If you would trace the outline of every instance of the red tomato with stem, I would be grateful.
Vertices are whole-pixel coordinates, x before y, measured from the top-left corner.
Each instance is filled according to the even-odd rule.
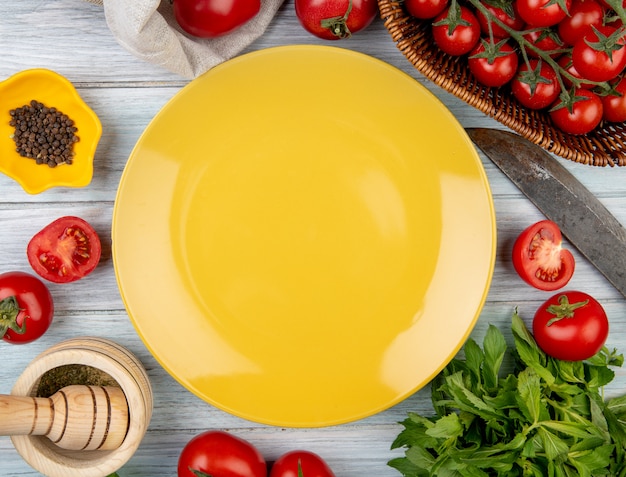
[[[437,17],[433,23],[432,29],[434,40],[438,47],[447,54],[454,56],[459,56],[469,53],[478,42],[480,38],[480,26],[476,17],[469,8],[457,5],[447,9]]]
[[[509,82],[515,76],[518,66],[518,55],[510,44],[503,40],[494,45],[483,39],[471,52],[468,61],[468,66],[470,70],[479,82],[486,86],[493,87],[499,87]]]
[[[540,60],[532,59],[527,63],[521,64],[515,77],[511,83],[511,89],[513,96],[523,105],[530,109],[542,109],[548,107],[558,98],[561,89],[557,78],[557,74],[551,66]]]
[[[449,0],[405,0],[404,5],[411,16],[420,19],[430,19],[435,17],[441,13],[444,9],[448,7]]]
[[[613,91],[617,94],[609,94],[601,98],[603,105],[603,119],[612,122],[626,122],[626,77],[621,77],[613,87]]]
[[[335,477],[335,475],[325,461],[318,455],[310,451],[297,450],[286,453],[277,459],[272,466],[270,473],[270,477]]]
[[[572,46],[581,38],[592,31],[592,26],[598,27],[603,24],[604,16],[604,9],[599,3],[593,0],[573,0],[569,13],[557,26],[557,30],[560,37],[566,44]]]
[[[575,261],[571,251],[562,248],[562,237],[561,232],[557,224],[548,220],[543,220],[531,225],[521,232],[513,246],[512,259],[514,267],[520,277],[528,284],[538,289],[546,291],[553,291],[561,288],[567,284],[573,275],[575,267]]]
[[[81,218],[73,216],[64,216],[52,222],[32,237],[27,246],[27,255],[30,265],[36,273],[47,280],[57,283],[65,283],[74,281],[84,277],[93,271],[99,262],[101,255],[101,244],[98,234],[90,224]]]
[[[571,101],[565,102],[560,99],[555,103],[549,113],[552,120],[559,129],[569,134],[578,135],[586,134],[596,128],[600,123],[603,117],[603,105],[601,100],[598,95],[587,89],[579,88],[574,91]]]
[[[48,329],[53,320],[54,310],[53,298],[48,288],[41,280],[34,276],[23,272],[14,271],[0,274],[0,336],[4,341],[15,344],[22,344],[31,342],[42,336]]]
[[[195,37],[204,38],[216,38],[231,32],[246,23],[258,14],[261,4],[260,0],[173,0],[173,10],[176,21],[184,31]]]
[[[575,68],[572,61],[571,56],[571,52],[564,54],[558,58],[557,62],[562,69],[576,80],[578,80],[577,87],[588,89],[593,89],[596,84],[585,81]],[[561,75],[564,85],[568,88],[572,88],[574,85],[573,80],[563,74]]]
[[[532,328],[534,337],[539,347],[548,355],[560,360],[573,361],[578,361],[589,359],[601,350],[605,343],[609,332],[609,324],[606,313],[600,303],[588,294],[577,291],[567,291],[554,295],[538,308],[534,316]]]
[[[564,44],[556,32],[549,28],[532,29],[532,27],[528,27],[529,29],[523,36],[525,40],[526,40],[539,50],[548,54],[550,57],[555,58],[563,54],[565,48]],[[540,58],[540,53],[532,49],[528,48],[526,50],[529,57],[534,58]]]
[[[364,29],[370,25],[379,12],[377,0],[295,0],[295,13],[301,25],[310,33],[320,38],[328,40],[337,40],[347,38],[353,34]]]
[[[626,64],[626,41],[623,33],[611,27],[604,26],[594,29],[584,37],[579,39],[574,45],[572,51],[572,57],[573,65],[583,78],[592,81],[600,82],[609,81],[615,78],[623,71]]]
[[[571,0],[564,0],[561,2],[553,0],[516,0],[519,13],[523,20],[528,24],[534,27],[547,27],[555,25],[562,21],[567,15],[571,6]]]
[[[252,444],[245,440],[223,431],[206,431],[192,438],[184,447],[179,457],[177,471],[178,477],[267,477],[267,465],[262,455]]]
[[[502,8],[487,4],[483,4],[484,8],[489,12],[489,16],[485,15],[482,11],[477,10],[476,15],[480,25],[481,29],[483,35],[489,38],[490,30],[494,37],[499,38],[506,38],[510,37],[510,33],[492,19],[496,19],[512,30],[521,31],[525,23],[519,14],[516,2],[512,2],[509,12]]]

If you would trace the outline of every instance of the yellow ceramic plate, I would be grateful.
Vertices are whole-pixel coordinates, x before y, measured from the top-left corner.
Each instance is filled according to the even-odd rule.
[[[430,381],[462,346],[477,319],[488,290],[494,264],[495,224],[492,200],[483,167],[469,139],[449,111],[414,79],[385,63],[358,53],[333,47],[291,46],[267,49],[230,60],[191,82],[155,117],[133,150],[119,186],[113,217],[113,256],[120,290],[136,330],[161,365],[187,389],[221,409],[250,420],[281,426],[310,427],[343,423],[372,415],[402,400]]]
[[[90,184],[93,174],[93,160],[102,132],[102,127],[99,118],[81,98],[71,82],[57,73],[46,69],[29,69],[16,74],[0,83],[0,114],[5,116],[0,122],[0,171],[17,181],[27,193],[36,194],[55,186],[82,187]],[[51,168],[45,165],[39,165],[32,159],[21,157],[15,150],[15,144],[12,138],[14,128],[9,125],[10,118],[9,111],[30,103],[33,99],[67,114],[75,123],[79,140],[74,146],[75,157],[72,165],[64,165]]]

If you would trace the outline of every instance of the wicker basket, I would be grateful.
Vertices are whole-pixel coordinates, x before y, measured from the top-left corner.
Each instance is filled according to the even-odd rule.
[[[422,21],[410,16],[404,9],[401,2],[390,0],[378,0],[380,11],[385,25],[397,47],[422,75],[444,89],[545,149],[559,156],[576,162],[597,166],[626,166],[626,123],[604,123],[592,133],[578,136],[564,133],[553,125],[549,116],[545,111],[535,111],[525,108],[515,100],[507,86],[499,88],[489,88],[478,83],[468,69],[466,57],[453,57],[443,52],[435,45],[431,34],[430,21]]]

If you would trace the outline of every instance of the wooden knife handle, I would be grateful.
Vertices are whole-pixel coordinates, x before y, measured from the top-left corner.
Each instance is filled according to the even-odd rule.
[[[129,415],[127,402],[123,391],[117,387],[101,387],[82,385],[72,385],[59,390],[49,398],[0,395],[0,435],[37,435],[46,436],[59,447],[71,450],[109,450],[118,448],[125,438],[129,425]]]

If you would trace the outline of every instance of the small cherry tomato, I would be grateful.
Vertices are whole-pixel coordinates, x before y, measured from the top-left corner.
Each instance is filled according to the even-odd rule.
[[[524,39],[529,42],[535,47],[541,51],[547,53],[550,57],[555,58],[559,57],[563,53],[565,46],[557,33],[550,28],[534,29],[529,26],[529,30],[523,34]],[[540,53],[532,49],[528,48],[525,50],[530,58],[540,58]]]
[[[488,16],[478,9],[476,15],[480,25],[482,33],[485,37],[489,38],[491,26],[491,32],[495,38],[509,38],[511,34],[491,19],[495,18],[513,30],[520,31],[523,29],[525,22],[520,16],[518,11],[516,2],[512,2],[509,9],[505,9],[485,3],[483,5],[490,15]]]
[[[514,49],[504,40],[493,46],[484,40],[476,46],[470,53],[468,64],[469,69],[479,82],[486,86],[493,87],[498,87],[507,83],[515,76],[518,66],[518,56]]]
[[[586,293],[575,291],[568,291],[555,295],[542,304],[536,312],[533,321],[533,335],[539,347],[548,355],[560,360],[573,361],[578,361],[589,359],[601,350],[605,343],[609,332],[609,324],[605,310],[595,299]]]
[[[441,13],[449,5],[449,0],[405,0],[404,5],[411,16],[420,19],[430,19],[435,17]]]
[[[518,69],[517,74],[511,83],[511,91],[515,98],[524,106],[530,109],[542,109],[547,107],[553,103],[558,97],[560,92],[560,86],[558,82],[557,76],[553,68],[543,61],[535,59],[531,59],[528,64],[523,62]]]
[[[480,26],[476,17],[469,8],[456,5],[456,8],[452,6],[436,17],[433,23],[432,29],[434,40],[439,48],[446,53],[453,56],[459,56],[469,53],[478,42],[480,38]]]
[[[81,218],[72,216],[64,216],[54,221],[35,234],[28,244],[27,249],[27,256],[30,264],[36,273],[47,280],[57,283],[65,283],[77,280],[92,272],[99,262],[101,255],[101,243],[98,235],[91,225]]]
[[[564,54],[558,58],[557,62],[562,69],[569,74],[574,78],[579,81],[578,87],[586,89],[593,89],[595,86],[595,84],[585,81],[575,68],[573,65],[573,62],[571,58],[571,52],[569,52]],[[573,84],[572,80],[565,75],[562,75],[562,79],[567,89],[572,88]]]
[[[604,9],[599,3],[593,0],[573,0],[569,13],[557,26],[557,30],[560,37],[566,44],[573,46],[577,40],[583,37],[588,33],[592,31],[592,26],[598,27],[603,24],[604,14]]]
[[[326,40],[337,40],[347,38],[369,26],[378,14],[378,5],[376,0],[295,0],[295,12],[298,19],[303,28],[313,35]]]
[[[563,5],[565,9],[561,6],[561,3],[554,0],[516,0],[519,13],[523,20],[528,24],[534,27],[546,27],[556,25],[566,17],[571,7],[571,0],[564,0]]]
[[[613,87],[613,91],[617,94],[609,94],[601,98],[603,105],[603,119],[612,122],[626,122],[626,77],[621,77]]]
[[[0,336],[4,341],[15,344],[22,344],[31,342],[42,336],[48,329],[53,320],[54,310],[53,299],[47,287],[41,280],[34,276],[23,272],[15,271],[0,274]]]
[[[223,431],[206,431],[192,438],[184,447],[179,457],[177,471],[178,477],[197,477],[201,476],[214,477],[267,477],[267,465],[261,453],[251,444],[245,440]]]
[[[579,88],[574,91],[573,103],[569,106],[560,99],[554,104],[549,113],[552,120],[559,129],[567,133],[577,135],[587,134],[596,128],[600,123],[603,117],[603,105],[601,100],[598,95],[587,89]]]
[[[613,28],[601,26],[589,32],[575,43],[572,50],[572,57],[573,65],[582,77],[588,80],[599,82],[609,81],[615,78],[623,71],[626,64],[626,39],[623,34]]]
[[[546,291],[553,291],[561,288],[567,284],[573,275],[575,267],[575,259],[570,251],[562,248],[562,237],[561,232],[557,224],[548,220],[542,220],[528,227],[520,233],[513,246],[512,258],[514,267],[520,277],[528,284],[538,289]]]
[[[173,0],[173,7],[174,16],[177,22],[183,30],[193,36],[201,38],[215,38],[231,32],[246,23],[259,13],[261,4],[260,0]]]
[[[335,475],[323,459],[318,455],[312,452],[299,450],[295,450],[284,454],[275,461],[271,468],[270,477],[335,477]]]

